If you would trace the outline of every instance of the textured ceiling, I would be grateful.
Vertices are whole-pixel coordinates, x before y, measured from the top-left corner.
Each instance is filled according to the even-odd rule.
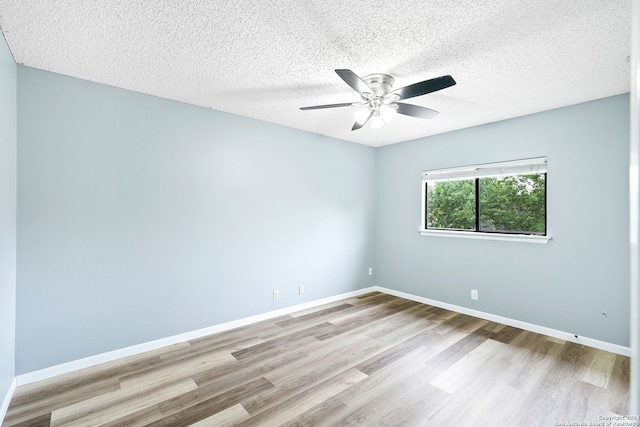
[[[4,0],[0,1],[0,25],[17,62],[24,65],[292,127],[368,145],[380,146],[628,92],[630,87],[630,20],[631,0],[411,0],[393,1],[285,0],[268,2],[253,0],[132,1]],[[337,68],[347,68],[362,76],[373,73],[387,73],[396,78],[395,88],[443,75],[452,75],[458,84],[444,90],[405,101],[440,111],[436,119],[426,120],[399,115],[382,129],[365,128],[352,132],[353,108],[301,111],[300,106],[360,101],[360,97],[333,72]]]

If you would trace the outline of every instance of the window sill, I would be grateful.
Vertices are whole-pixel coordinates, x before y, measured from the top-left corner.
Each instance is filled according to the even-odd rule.
[[[465,238],[470,239],[491,240],[510,241],[532,243],[543,244],[547,244],[551,237],[549,236],[526,235],[514,234],[486,233],[461,231],[445,230],[419,230],[419,233],[424,236],[437,236],[442,237]]]

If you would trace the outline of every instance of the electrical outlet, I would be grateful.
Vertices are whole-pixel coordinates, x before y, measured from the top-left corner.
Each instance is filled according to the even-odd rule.
[[[368,271],[368,274],[371,275],[373,274],[373,269],[370,267]]]
[[[273,293],[273,299],[274,301],[278,300],[279,296],[279,294],[278,290],[274,290]]]
[[[478,291],[474,289],[472,289],[471,292],[471,299],[474,300],[478,300]]]
[[[305,286],[301,285],[299,287],[299,295],[303,295],[304,293],[304,287]]]

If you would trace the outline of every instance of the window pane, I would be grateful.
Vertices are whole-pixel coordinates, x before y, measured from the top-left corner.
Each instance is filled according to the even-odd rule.
[[[449,229],[475,230],[475,180],[461,180],[459,181],[449,181],[427,182],[427,209],[426,228]]]
[[[533,175],[520,175],[492,178],[480,178],[479,183],[479,222],[481,231],[488,231],[512,233],[545,234],[545,174],[535,174]]]

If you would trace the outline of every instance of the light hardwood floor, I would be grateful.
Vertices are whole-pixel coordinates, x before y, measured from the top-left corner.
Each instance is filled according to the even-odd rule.
[[[17,388],[2,427],[29,426],[274,426],[347,425],[392,426],[552,426],[571,421],[599,422],[599,417],[627,414],[629,391],[629,358],[430,306],[380,293],[372,293],[111,362]]]

